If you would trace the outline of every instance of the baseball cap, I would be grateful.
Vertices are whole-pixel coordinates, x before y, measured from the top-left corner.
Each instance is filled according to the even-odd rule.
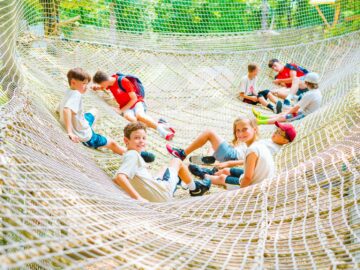
[[[286,135],[290,142],[291,142],[295,139],[296,135],[296,131],[293,125],[289,124],[283,124],[277,121],[276,120],[275,125],[286,133]]]
[[[306,82],[312,83],[315,84],[319,84],[319,75],[317,73],[311,72],[307,74],[306,73],[304,80]]]

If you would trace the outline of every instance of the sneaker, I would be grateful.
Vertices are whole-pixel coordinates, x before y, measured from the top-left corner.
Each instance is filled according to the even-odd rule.
[[[142,151],[140,154],[142,158],[143,158],[146,163],[150,163],[154,161],[155,159],[155,155],[153,153],[145,151]]]
[[[165,138],[167,141],[171,141],[173,139],[174,135],[174,133],[170,133],[172,132],[168,133],[165,137]]]
[[[205,175],[206,174],[213,175],[214,173],[214,169],[205,168],[201,168],[201,167],[194,164],[190,164],[188,167],[190,172],[194,175],[201,178],[202,179],[204,179]]]
[[[256,110],[254,109],[256,108],[252,108],[252,112],[255,117],[257,118],[262,115],[261,114],[261,113]]]
[[[175,157],[179,158],[179,159],[183,160],[187,157],[186,156],[183,149],[177,148],[175,148],[171,147],[168,143],[166,146],[167,151],[172,155]]]
[[[278,114],[282,112],[282,109],[283,105],[281,101],[280,100],[276,102],[276,114]]]
[[[215,163],[216,160],[214,156],[191,156],[189,159],[191,163],[194,163],[199,165],[203,165],[203,164],[207,165]]]
[[[168,129],[171,133],[175,134],[176,133],[174,128],[170,126],[168,122],[164,119],[163,118],[159,118],[158,123],[159,124],[161,124]]]
[[[195,181],[196,189],[194,190],[190,190],[189,192],[191,196],[201,196],[209,190],[211,185],[211,181],[209,179],[205,179],[200,181]]]

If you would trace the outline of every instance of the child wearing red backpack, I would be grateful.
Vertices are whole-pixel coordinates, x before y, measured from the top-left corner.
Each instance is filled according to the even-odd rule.
[[[143,86],[141,82],[137,77],[130,75],[126,75],[119,73],[117,73],[111,76],[102,71],[97,71],[93,78],[93,82],[100,86],[93,86],[93,90],[110,90],[118,104],[117,112],[126,118],[129,122],[135,122],[139,121],[156,130],[159,132],[160,136],[169,141],[173,138],[175,133],[174,129],[168,126],[167,122],[160,118],[157,124],[151,117],[146,114],[146,107],[144,99],[145,94]]]
[[[299,101],[304,93],[307,91],[305,83],[302,79],[310,71],[296,64],[292,63],[283,64],[277,59],[271,59],[268,64],[268,67],[274,70],[277,74],[273,83],[280,86],[285,87],[285,88],[278,89],[272,92],[279,97],[284,99],[284,105],[289,106],[291,105],[290,100],[297,96],[297,101]]]

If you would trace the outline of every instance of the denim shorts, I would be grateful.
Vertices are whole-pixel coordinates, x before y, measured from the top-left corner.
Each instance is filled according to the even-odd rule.
[[[83,145],[88,146],[86,147],[96,148],[104,146],[107,144],[107,138],[101,135],[94,132],[92,128],[92,136],[90,140],[86,142],[83,142]],[[85,113],[84,116],[85,118],[88,122],[90,126],[91,128],[95,120],[95,116],[93,114],[89,113]]]
[[[215,158],[217,160],[221,162],[232,160],[237,160],[238,158],[238,154],[235,148],[231,146],[225,141],[223,141],[216,150],[213,155]]]
[[[297,112],[299,113],[287,114],[285,115],[286,121],[289,122],[290,122],[304,118],[306,116],[301,112]]]
[[[240,168],[230,168],[230,175],[226,177],[225,182],[227,184],[238,185],[240,184],[239,181],[240,176],[244,173],[244,170]]]

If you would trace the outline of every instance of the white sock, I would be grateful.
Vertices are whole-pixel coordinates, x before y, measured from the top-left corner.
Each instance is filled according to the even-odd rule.
[[[194,181],[192,180],[188,185],[189,190],[192,191],[196,189],[196,186]]]
[[[160,124],[157,126],[157,130],[162,137],[167,137],[165,136],[169,133],[168,132],[163,126],[163,125]]]

